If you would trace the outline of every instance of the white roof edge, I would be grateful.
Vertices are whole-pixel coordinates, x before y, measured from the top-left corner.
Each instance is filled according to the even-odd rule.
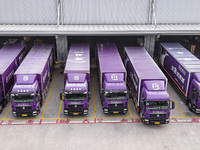
[[[196,24],[194,25],[156,25],[158,26],[150,25],[61,25],[58,27],[55,25],[0,25],[0,35],[84,35],[82,34],[89,35],[121,35],[138,34],[142,35],[146,34],[150,34],[179,35],[183,35],[200,34],[200,24]],[[106,31],[105,28],[101,28],[101,26],[109,26],[109,29],[108,27]],[[82,28],[79,27],[82,26]],[[93,27],[96,26],[96,28]]]

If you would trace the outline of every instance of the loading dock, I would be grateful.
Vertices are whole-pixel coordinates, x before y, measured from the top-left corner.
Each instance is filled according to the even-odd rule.
[[[60,68],[56,64],[53,75],[53,79],[50,85],[49,91],[48,93],[40,114],[35,117],[13,117],[10,104],[7,105],[0,116],[0,121],[1,121],[0,125],[30,125],[53,124],[76,124],[99,123],[141,123],[141,122],[131,99],[129,99],[128,104],[128,110],[127,114],[123,114],[109,115],[103,113],[101,102],[99,96],[98,88],[97,71],[96,69],[91,69],[91,86],[90,84],[92,98],[91,98],[89,107],[89,111],[88,115],[78,116],[70,116],[64,115],[63,110],[63,102],[59,100],[59,92],[63,90],[63,76]],[[176,105],[175,109],[171,111],[170,123],[200,123],[200,115],[190,112],[184,102],[182,97],[179,96],[177,91],[173,87],[169,81],[168,87],[168,91],[170,95],[171,99],[175,101]]]

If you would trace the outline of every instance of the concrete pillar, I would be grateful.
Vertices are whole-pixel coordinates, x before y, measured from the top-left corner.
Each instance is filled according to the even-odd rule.
[[[57,51],[57,60],[61,62],[65,62],[67,58],[68,50],[68,45],[67,36],[58,35],[57,37],[56,35],[56,39]]]
[[[156,36],[154,35],[145,35],[144,42],[144,46],[145,48],[151,56],[153,59],[154,54],[155,40]]]

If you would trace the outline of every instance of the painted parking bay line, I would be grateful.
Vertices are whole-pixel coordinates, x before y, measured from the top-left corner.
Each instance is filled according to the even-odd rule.
[[[51,93],[55,82],[55,76],[50,90],[50,91],[48,95],[47,100],[45,104],[45,106],[42,114],[41,119],[43,119],[44,115],[48,102],[50,98]]]
[[[6,118],[11,108],[11,104],[7,112],[2,120],[4,121]]]
[[[169,94],[169,95],[174,102],[176,106],[184,118],[185,118],[185,116],[180,108],[171,95],[168,90],[167,90]]]
[[[94,105],[94,116],[96,122],[96,103],[95,90],[95,82],[93,78],[93,91]]]

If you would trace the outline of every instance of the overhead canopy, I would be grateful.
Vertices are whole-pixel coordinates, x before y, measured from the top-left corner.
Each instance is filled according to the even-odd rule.
[[[173,35],[195,35],[200,34],[200,25],[156,25],[158,26],[150,25],[61,25],[58,27],[55,25],[0,25],[0,35],[42,35],[46,36],[63,35],[139,35],[152,34]]]

